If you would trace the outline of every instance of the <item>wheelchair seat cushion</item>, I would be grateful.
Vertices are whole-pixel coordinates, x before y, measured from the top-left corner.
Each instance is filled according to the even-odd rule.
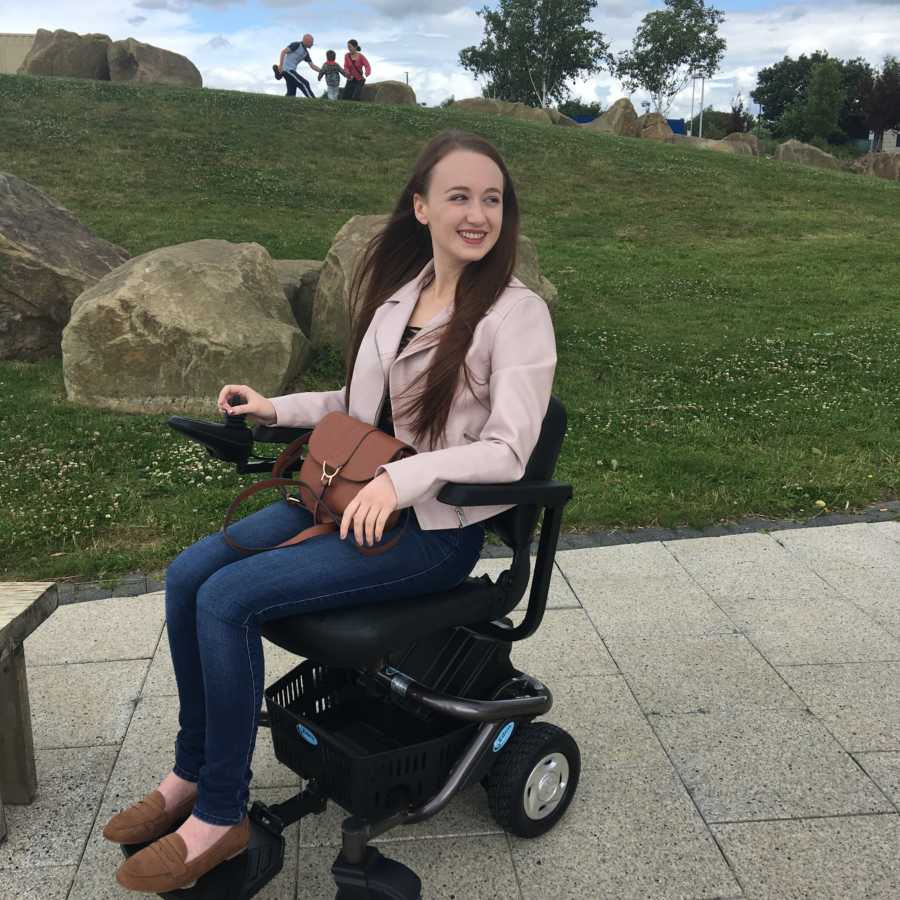
[[[469,577],[462,584],[448,591],[399,600],[392,600],[282,618],[264,623],[261,628],[263,636],[282,648],[311,660],[338,667],[365,666],[430,634],[451,627],[477,624],[494,620],[506,614],[503,592],[485,575],[478,578]]]

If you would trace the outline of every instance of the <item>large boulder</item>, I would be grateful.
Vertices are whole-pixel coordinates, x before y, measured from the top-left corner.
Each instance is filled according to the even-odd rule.
[[[500,104],[497,100],[481,97],[473,97],[454,101],[452,105],[453,109],[458,109],[489,114],[498,115],[502,112]]]
[[[32,46],[18,70],[19,74],[71,77],[100,80],[109,80],[109,68],[107,58],[107,49],[111,42],[109,36],[101,34],[90,34],[82,35],[61,29],[51,32],[45,29],[38,29]]]
[[[639,136],[644,139],[667,141],[673,136],[673,132],[666,119],[662,114],[655,112],[642,115],[638,120]]]
[[[321,260],[273,260],[279,281],[291,308],[294,318],[304,335],[309,336],[310,332],[315,295],[322,268],[324,264]]]
[[[759,141],[756,135],[748,132],[734,132],[725,136],[722,140],[727,143],[742,144],[750,147],[753,156],[760,156],[760,150]]]
[[[85,292],[76,301],[62,340],[64,381],[68,398],[75,402],[129,412],[166,412],[172,410],[211,412],[221,385],[231,382],[249,382],[264,395],[278,394],[297,377],[308,354],[309,343],[297,326],[268,252],[256,243],[233,244],[222,240],[204,240],[158,249],[128,261]]]
[[[144,43],[131,38],[110,43],[107,49],[109,79],[113,81],[152,83],[202,88],[202,76],[194,64],[185,56]]]
[[[12,175],[0,173],[0,358],[30,361],[59,355],[62,330],[68,321],[72,304],[81,293],[128,259],[128,253],[123,249],[97,237],[73,215],[35,187]]]
[[[577,126],[576,122],[555,109],[535,107],[519,102],[514,102],[477,97],[454,101],[453,108],[484,113],[491,115],[500,115],[541,124],[547,124],[563,126]]]
[[[391,105],[418,105],[414,90],[408,85],[402,82],[389,80],[387,81],[367,83],[363,85],[360,97],[361,101]]]
[[[775,158],[781,161],[791,162],[814,167],[830,170],[840,169],[840,163],[836,158],[814,146],[793,139],[779,145],[776,150]]]
[[[579,124],[573,119],[553,108],[548,108],[546,111],[553,125],[567,127],[579,127]]]
[[[850,169],[860,174],[878,177],[889,180],[900,180],[900,153],[886,153],[882,152],[876,153],[870,152],[852,162]]]
[[[597,131],[632,137],[640,137],[640,130],[638,124],[638,116],[630,100],[622,97],[600,116],[589,123],[585,127]]]
[[[311,337],[314,347],[328,346],[343,351],[349,342],[350,327],[349,306],[349,289],[353,276],[365,250],[372,238],[384,228],[389,217],[381,215],[354,216],[339,230],[327,255],[319,278],[313,310]],[[540,272],[536,250],[532,242],[525,236],[520,236],[517,252],[516,276],[551,306],[557,301],[557,289]]]
[[[547,108],[530,106],[519,102],[497,101],[502,115],[512,118],[533,122],[539,124],[554,124]]]

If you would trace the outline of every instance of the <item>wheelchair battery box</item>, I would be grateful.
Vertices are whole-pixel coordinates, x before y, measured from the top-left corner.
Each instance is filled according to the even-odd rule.
[[[429,800],[446,782],[450,769],[473,734],[475,726],[440,716],[424,720],[390,701],[368,694],[352,670],[336,669],[307,660],[269,687],[265,693],[276,759],[304,778],[316,780],[324,794],[353,815],[376,821],[406,807]]]

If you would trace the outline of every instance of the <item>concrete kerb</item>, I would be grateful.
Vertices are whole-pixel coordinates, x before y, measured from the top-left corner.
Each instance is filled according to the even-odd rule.
[[[826,513],[804,521],[750,517],[731,523],[710,526],[700,529],[685,527],[672,528],[650,527],[628,530],[614,530],[582,533],[560,534],[558,550],[581,549],[658,541],[670,541],[709,537],[799,529],[858,523],[872,523],[900,519],[900,499],[871,504],[861,511],[853,513]],[[111,582],[58,582],[59,604],[63,605],[93,600],[135,596],[146,593],[165,590],[164,580],[134,572]],[[482,558],[509,558],[511,554],[504,545],[487,543],[482,552]]]

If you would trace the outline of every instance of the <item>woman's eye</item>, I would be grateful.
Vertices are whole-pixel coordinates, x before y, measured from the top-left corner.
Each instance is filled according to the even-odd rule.
[[[455,195],[450,199],[453,201],[461,200],[465,200],[466,199],[465,195]]]

